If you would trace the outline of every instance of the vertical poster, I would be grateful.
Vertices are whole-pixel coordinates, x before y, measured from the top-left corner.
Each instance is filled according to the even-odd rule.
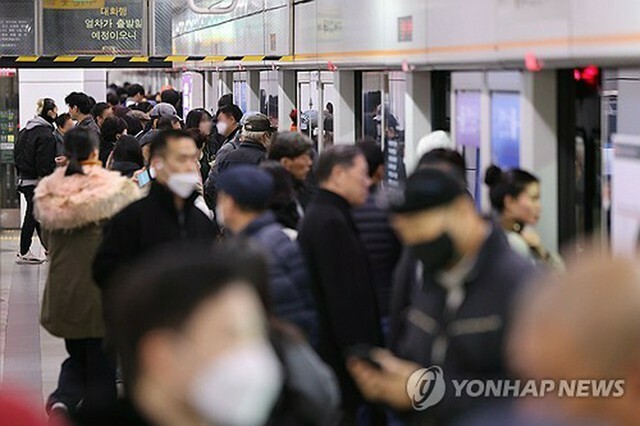
[[[480,143],[481,104],[481,95],[479,91],[458,91],[456,95],[456,140],[457,144],[467,147],[480,148]]]
[[[193,74],[188,72],[182,73],[182,92],[183,108],[182,117],[186,118],[191,109],[193,109]]]
[[[519,168],[520,144],[520,94],[516,92],[493,92],[491,96],[491,131],[492,163],[502,168]]]
[[[468,188],[474,196],[477,206],[480,207],[482,176],[482,170],[480,170],[481,109],[481,95],[480,91],[456,91],[455,130],[455,138],[457,145],[462,147],[466,163]]]

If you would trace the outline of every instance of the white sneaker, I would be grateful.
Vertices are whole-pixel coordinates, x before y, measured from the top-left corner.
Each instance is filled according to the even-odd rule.
[[[19,264],[32,264],[37,265],[41,264],[46,260],[37,257],[30,252],[32,251],[28,251],[26,254],[22,255],[19,252],[16,256],[16,263]]]

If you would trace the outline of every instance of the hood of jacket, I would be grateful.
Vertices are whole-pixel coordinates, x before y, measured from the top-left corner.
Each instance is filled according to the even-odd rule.
[[[35,190],[34,199],[34,213],[45,229],[52,230],[70,230],[101,221],[110,218],[132,202],[140,198],[141,194],[137,185],[117,172],[104,169],[99,166],[84,166],[84,175],[76,174],[69,176],[65,176],[66,168],[58,168],[54,173],[40,181]]]
[[[46,126],[52,129],[53,129],[53,125],[40,116],[36,116],[28,120],[26,126],[25,125],[26,130],[30,130],[36,127],[42,126]]]

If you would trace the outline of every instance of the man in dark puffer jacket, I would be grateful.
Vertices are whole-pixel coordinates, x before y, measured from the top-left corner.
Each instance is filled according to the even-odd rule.
[[[317,343],[318,329],[317,315],[311,291],[310,279],[305,260],[297,242],[291,240],[283,231],[283,227],[277,221],[273,212],[266,210],[267,202],[273,190],[273,179],[269,173],[255,166],[243,165],[234,167],[222,173],[218,181],[218,187],[216,219],[233,235],[246,238],[255,242],[264,250],[269,262],[269,291],[271,312],[278,318],[296,324],[305,334],[313,346]]]
[[[402,246],[400,242],[389,223],[388,213],[376,205],[376,197],[384,176],[384,156],[376,141],[362,141],[357,144],[365,156],[369,167],[369,175],[372,182],[369,195],[365,204],[353,210],[353,216],[368,257],[372,273],[373,282],[378,301],[383,333],[388,335],[388,318],[390,306],[393,272],[401,254]]]

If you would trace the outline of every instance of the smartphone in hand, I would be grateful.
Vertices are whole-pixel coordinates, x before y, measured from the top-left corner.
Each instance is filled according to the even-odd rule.
[[[136,176],[139,187],[143,187],[150,183],[152,179],[151,173],[149,169],[145,170]]]
[[[372,357],[372,353],[375,348],[374,346],[363,344],[359,344],[347,348],[344,352],[345,359],[355,358],[365,362],[371,367],[377,370],[382,370],[382,366]]]

